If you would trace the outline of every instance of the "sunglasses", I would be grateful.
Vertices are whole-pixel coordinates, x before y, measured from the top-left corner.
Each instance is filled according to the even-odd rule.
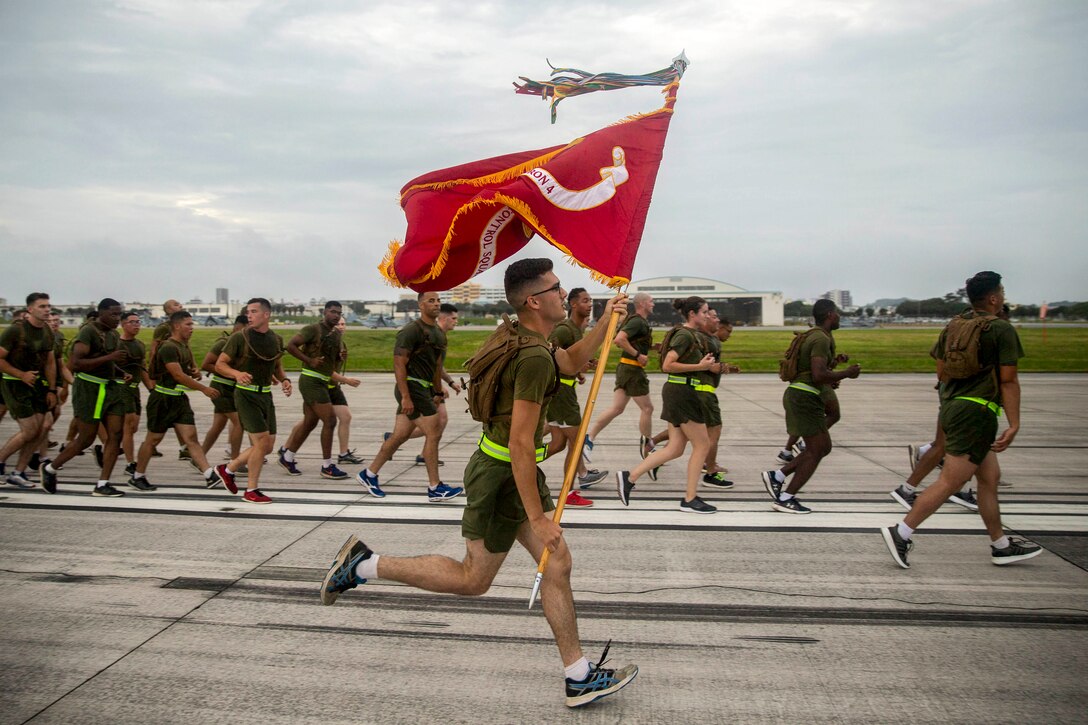
[[[557,282],[556,284],[544,290],[528,295],[529,297],[542,295],[553,291],[557,291],[561,290],[561,282]]]

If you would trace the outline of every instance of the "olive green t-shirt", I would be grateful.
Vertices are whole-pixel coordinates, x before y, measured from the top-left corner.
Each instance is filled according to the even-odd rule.
[[[523,327],[518,334],[539,338],[541,345],[522,348],[502,372],[495,408],[495,417],[505,416],[484,426],[484,432],[491,441],[506,448],[509,444],[512,412],[515,400],[525,400],[540,404],[540,412],[534,436],[534,447],[541,447],[546,424],[548,404],[555,388],[557,370],[554,358],[543,335]]]
[[[447,343],[445,333],[436,325],[428,325],[420,320],[416,320],[402,327],[398,332],[394,346],[394,354],[403,354],[407,351],[407,376],[432,383],[435,378],[437,370],[444,360]]]
[[[311,369],[323,375],[331,375],[336,369],[339,361],[341,342],[341,333],[335,328],[330,328],[322,322],[318,322],[305,327],[298,333],[302,339],[301,349],[306,356],[312,358],[320,356],[324,359],[321,364]]]
[[[160,343],[168,339],[171,334],[171,327],[169,321],[167,320],[154,328],[152,335],[152,341]]]
[[[63,381],[58,368],[63,365],[66,343],[66,339],[64,334],[58,330],[54,335],[55,342],[54,351],[55,361],[58,367],[57,382],[59,386]]]
[[[572,319],[568,317],[555,326],[549,336],[548,341],[554,344],[557,349],[566,349],[578,342],[583,338],[583,330]],[[560,375],[560,379],[565,380],[571,380],[576,378],[570,376]]]
[[[684,364],[695,364],[700,362],[706,353],[703,344],[703,338],[702,334],[690,328],[681,326],[674,332],[669,340],[668,349],[662,351],[663,357],[669,351],[677,351],[677,362]],[[688,375],[696,376],[695,372]]]
[[[185,374],[189,374],[194,366],[193,354],[188,345],[172,339],[168,339],[160,344],[156,353],[157,359],[157,369],[163,372],[156,381],[156,385],[170,389],[177,389],[178,383],[166,369],[168,363],[178,363]]]
[[[646,318],[638,315],[632,315],[625,322],[620,331],[626,333],[629,344],[635,349],[638,354],[647,356],[652,346],[652,341],[653,337],[652,330]]]
[[[1015,328],[1007,321],[996,319],[991,322],[988,328],[981,333],[979,341],[979,360],[982,370],[971,378],[944,381],[940,387],[940,398],[944,401],[958,397],[975,397],[1002,404],[999,376],[999,366],[1017,365],[1019,359],[1025,356],[1021,342]],[[933,353],[937,359],[943,360],[945,343],[946,330],[943,330]],[[972,309],[959,316],[968,320],[976,314]]]
[[[232,333],[224,331],[219,338],[214,341],[209,352],[217,358],[223,351],[227,342],[231,336]]]
[[[47,325],[39,328],[27,322],[15,322],[0,334],[0,346],[8,352],[7,362],[22,372],[37,371],[44,379],[47,354],[53,351],[55,340],[51,329]]]
[[[826,362],[830,366],[835,356],[835,346],[833,338],[821,328],[812,328],[807,334],[798,351],[797,368],[798,374],[794,381],[814,386],[812,371],[812,357],[824,358]]]
[[[720,363],[722,347],[721,342],[716,335],[712,335],[700,332],[704,339],[704,347],[706,351],[713,355],[714,359]],[[699,373],[700,378],[705,378],[706,382],[716,387],[720,384],[721,376],[721,372],[713,372],[708,370]]]
[[[83,326],[79,331],[75,339],[75,343],[84,343],[89,349],[83,358],[99,358],[120,349],[120,340],[119,333],[115,330],[107,330],[99,326],[96,321]],[[113,362],[107,362],[93,369],[80,371],[86,374],[103,379],[112,379],[120,376],[116,366]]]
[[[138,339],[126,340],[122,338],[119,340],[121,348],[126,351],[127,357],[125,361],[118,363],[118,367],[124,372],[132,376],[132,382],[136,382],[140,380],[140,371],[144,366],[146,352],[144,343]]]
[[[282,355],[283,345],[282,338],[276,333],[270,330],[263,333],[257,332],[249,327],[230,336],[221,352],[227,355],[233,368],[248,373],[252,376],[251,386],[271,386],[277,362]]]

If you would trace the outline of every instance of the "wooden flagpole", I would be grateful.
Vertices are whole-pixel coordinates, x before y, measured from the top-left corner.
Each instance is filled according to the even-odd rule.
[[[565,472],[564,481],[553,515],[553,522],[558,524],[561,519],[566,500],[576,475],[583,445],[612,346],[621,310],[613,308],[604,340],[602,344],[588,398],[574,446],[574,454]],[[540,559],[529,601],[529,609],[531,609],[539,592],[542,580],[549,558],[550,550],[545,548]]]

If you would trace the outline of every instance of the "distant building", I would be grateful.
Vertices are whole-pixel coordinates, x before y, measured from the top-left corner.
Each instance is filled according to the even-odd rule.
[[[631,282],[627,291],[630,297],[639,292],[651,293],[655,302],[650,323],[660,325],[671,325],[679,319],[672,306],[673,299],[695,295],[704,298],[712,308],[718,311],[719,316],[729,318],[735,325],[756,326],[784,326],[784,298],[781,291],[750,291],[731,284],[711,279],[695,277],[660,277]],[[611,294],[607,292],[594,294],[594,317],[599,316]]]
[[[505,289],[495,287],[485,287],[475,282],[467,282],[441,294],[442,299],[453,304],[492,304],[506,301]]]
[[[229,288],[216,288],[215,298],[216,304],[229,304]]]
[[[834,302],[837,308],[841,310],[853,307],[851,294],[849,290],[842,290],[836,289],[824,293],[820,298],[830,300]]]

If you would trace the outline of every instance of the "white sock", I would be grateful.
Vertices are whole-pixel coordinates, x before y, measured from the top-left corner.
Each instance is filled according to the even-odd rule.
[[[372,471],[371,469],[367,468],[365,472],[368,477],[377,478],[378,474]]]
[[[54,474],[58,473],[58,469],[54,468],[54,467],[51,462],[45,465],[45,470],[52,474]]]
[[[915,493],[918,487],[905,483],[900,486],[909,493]]]
[[[286,449],[283,454],[283,457],[285,461],[294,463],[295,459],[295,454],[290,449]]]
[[[378,577],[378,572],[377,574],[379,555],[373,552],[370,557],[360,562],[355,569],[355,574],[357,578],[364,579],[374,579]]]
[[[780,469],[772,472],[773,478],[779,483],[785,483],[785,476]]]
[[[326,468],[330,467],[334,464],[332,458],[327,458],[322,460],[322,466]]]
[[[779,502],[786,502],[793,498],[794,498],[794,494],[790,494],[782,491],[779,495]]]
[[[903,522],[898,523],[898,532],[901,538],[905,540],[910,540],[915,530],[908,526]]]
[[[143,472],[138,471],[134,472],[133,477],[137,479],[145,478],[146,474]]]
[[[96,485],[96,488],[98,488],[109,485],[109,481],[107,480],[99,480]]]
[[[918,451],[919,457],[923,456],[932,448],[932,444],[925,444],[918,447]]]
[[[210,467],[204,471],[203,475],[206,480],[211,478],[214,472],[214,468]]]
[[[1010,544],[1010,542],[1007,535],[1004,535],[998,539],[992,541],[991,546],[996,549],[1002,549],[1007,548]]]
[[[583,656],[578,660],[565,668],[565,674],[566,678],[577,682],[585,680],[588,676],[590,671],[590,666],[588,660]]]

